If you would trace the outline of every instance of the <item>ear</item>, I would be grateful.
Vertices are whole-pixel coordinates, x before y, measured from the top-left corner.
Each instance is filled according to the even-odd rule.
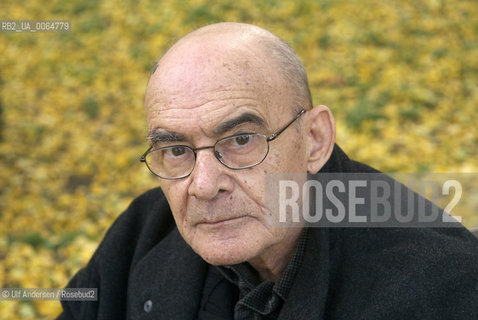
[[[328,107],[321,105],[315,107],[307,112],[308,147],[308,164],[307,168],[309,173],[315,174],[322,168],[330,157],[334,147],[336,130],[333,116]]]

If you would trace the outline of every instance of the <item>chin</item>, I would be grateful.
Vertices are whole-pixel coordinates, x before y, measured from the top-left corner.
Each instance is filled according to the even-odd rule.
[[[221,240],[202,242],[197,248],[193,247],[194,251],[204,259],[208,263],[212,265],[233,265],[248,261],[257,255],[257,251],[245,242],[238,240],[233,241]]]
[[[208,264],[216,266],[227,265],[235,265],[246,261],[248,260],[240,259],[235,259],[231,257],[225,257],[207,256],[202,256],[202,257]]]

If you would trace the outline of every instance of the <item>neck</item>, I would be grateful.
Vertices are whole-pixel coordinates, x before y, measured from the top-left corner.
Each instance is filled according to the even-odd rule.
[[[269,280],[274,281],[278,280],[286,268],[293,256],[297,247],[300,236],[302,232],[303,228],[290,228],[288,231],[289,235],[279,243],[265,250],[263,254],[248,261],[251,266],[258,272],[261,281]]]

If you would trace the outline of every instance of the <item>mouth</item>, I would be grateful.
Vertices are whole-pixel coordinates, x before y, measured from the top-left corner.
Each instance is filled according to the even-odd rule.
[[[235,217],[222,219],[207,221],[203,221],[198,223],[198,225],[199,225],[210,228],[215,228],[225,226],[242,222],[247,216],[238,216],[240,217]]]

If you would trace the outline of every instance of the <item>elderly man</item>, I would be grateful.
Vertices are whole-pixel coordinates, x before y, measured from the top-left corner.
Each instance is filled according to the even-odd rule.
[[[150,147],[142,158],[152,172],[159,177],[161,187],[148,192],[134,201],[112,226],[88,265],[73,278],[68,287],[98,288],[98,302],[63,302],[64,310],[59,319],[459,319],[478,319],[478,241],[463,228],[443,229],[306,228],[300,226],[272,225],[266,221],[279,214],[269,210],[265,202],[266,175],[273,173],[376,172],[371,168],[351,160],[334,144],[335,128],[332,114],[326,106],[313,107],[305,70],[293,50],[278,37],[258,27],[235,23],[221,23],[199,29],[179,40],[159,61],[148,84],[145,101]]]

